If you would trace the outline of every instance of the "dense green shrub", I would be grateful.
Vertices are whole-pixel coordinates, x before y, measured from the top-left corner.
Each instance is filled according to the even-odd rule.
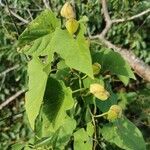
[[[114,60],[120,60],[120,65],[124,62],[119,55],[101,46],[97,45],[97,41],[93,41],[91,44],[91,51],[93,62],[99,62],[102,68],[101,72],[96,81],[101,83],[105,82],[107,90],[111,93],[110,99],[111,103],[101,104],[103,103],[97,100],[97,113],[103,112],[107,111],[111,104],[115,104],[116,100],[120,100],[120,104],[126,111],[127,116],[136,123],[136,120],[132,119],[132,115],[135,113],[136,118],[140,118],[136,125],[142,128],[146,126],[146,128],[142,130],[145,136],[145,137],[149,137],[146,135],[148,122],[147,115],[143,112],[148,109],[143,104],[147,105],[146,98],[148,96],[148,92],[143,93],[143,91],[137,91],[137,87],[133,89],[128,87],[125,92],[119,92],[123,85],[119,80],[119,84],[116,75],[119,77],[126,70],[128,71],[127,77],[134,78],[128,64],[124,69],[119,66],[120,70],[117,69],[118,61],[116,64]],[[2,27],[0,32],[1,44],[0,61],[1,65],[0,70],[1,72],[12,66],[19,64],[19,67],[5,76],[1,77],[2,85],[0,94],[1,102],[22,88],[26,87],[27,76],[26,73],[26,67],[27,59],[31,59],[16,51],[16,42],[19,34],[25,29],[26,25],[13,16],[14,20],[13,22],[5,9],[1,9],[1,25]],[[52,69],[51,76],[48,81],[46,91],[45,97],[51,97],[51,94],[55,97],[49,99],[53,102],[53,99],[62,101],[66,100],[67,96],[71,99],[71,91],[64,86],[70,86],[73,91],[79,88],[88,88],[93,81],[87,77],[83,80],[80,78],[84,77],[84,73],[92,77],[90,69],[90,60],[88,63],[89,56],[86,55],[86,59],[81,57],[84,61],[83,62],[79,60],[81,53],[75,53],[78,57],[78,65],[74,57],[69,61],[60,50],[59,55],[55,55],[52,65]],[[121,45],[126,48],[132,49],[135,53],[147,63],[150,63],[149,56],[150,56],[149,49],[149,26],[150,20],[147,14],[139,19],[132,21],[119,24],[112,27],[107,36],[113,43]],[[84,137],[87,142],[88,136],[92,136],[93,128],[91,123],[89,123],[91,119],[90,115],[87,109],[88,104],[93,111],[93,104],[92,97],[85,96],[86,103],[82,100],[85,93],[81,91],[73,95],[75,99],[75,108],[66,113],[73,119],[68,119],[63,128],[69,136],[65,138],[64,143],[59,143],[59,140],[64,136],[61,130],[53,133],[52,142],[54,146],[59,148],[67,143],[68,139],[71,135],[73,130],[75,129],[74,138],[77,141],[76,146],[89,145],[80,139],[79,135]],[[7,149],[8,145],[24,140],[24,144],[29,144],[25,142],[33,135],[25,121],[27,123],[26,117],[17,119],[13,116],[25,110],[22,105],[24,102],[20,103],[16,102],[11,105],[16,107],[1,109],[1,122],[0,127],[2,128],[0,146],[1,149]],[[82,1],[82,3],[77,1],[75,6],[78,20],[84,15],[88,16],[87,28],[93,36],[103,30],[105,24],[103,18],[100,14],[101,8],[98,1],[92,1]],[[109,7],[110,14],[112,18],[125,18],[136,14],[149,7],[150,5],[148,1],[127,1],[111,0]],[[39,15],[44,8],[43,2],[39,0],[36,4],[34,1],[25,0],[27,1],[17,1],[13,2],[9,1],[9,8],[24,18],[31,20],[31,16],[34,18]],[[32,80],[39,81],[42,85],[44,75],[42,71],[44,65],[36,64],[36,60],[39,64],[41,61],[32,59],[29,66],[29,81],[31,76]],[[112,141],[108,139],[106,132],[111,129],[108,125],[104,128],[102,132],[104,139],[97,133],[100,148],[107,149],[117,149],[115,145],[108,144],[105,140],[116,144],[116,140]],[[67,52],[68,46],[67,42],[70,43],[70,37],[60,30],[61,31],[55,32],[56,36],[53,44],[59,42],[62,47],[66,48],[66,54]],[[64,29],[64,24],[59,12],[65,1],[51,1],[51,8],[62,22],[62,26]],[[144,94],[142,109],[141,107],[143,113],[137,115],[137,111],[132,111],[135,106],[135,102],[133,99],[130,103],[130,91],[136,91],[133,95],[134,99],[138,99],[136,102],[137,109],[141,104],[140,97],[136,96]],[[46,143],[50,141],[51,137],[42,137],[49,132],[44,131],[42,136],[38,128],[37,135],[42,139],[34,143],[33,141],[29,141],[32,146],[41,146],[40,144]],[[58,108],[57,104],[54,115],[58,113],[58,112],[64,114],[64,110],[71,108],[72,104],[65,105],[65,108],[61,101]],[[36,52],[37,49],[28,50],[28,46],[25,52],[28,55],[33,55],[34,51],[37,56],[48,54],[40,50],[41,51]],[[98,127],[97,131],[101,132],[102,126],[107,122],[104,118],[97,121],[96,129]],[[31,115],[32,123],[39,112],[34,110],[35,115],[31,113],[28,106],[26,106],[28,115]],[[48,104],[45,108],[47,113],[54,113],[46,107],[53,109],[55,102],[54,105]],[[111,71],[111,78],[107,78],[107,70]],[[51,24],[50,20],[41,20],[46,24]],[[76,46],[72,38],[72,46],[70,50],[75,49],[73,46]],[[36,79],[32,71],[34,68],[37,73]],[[45,88],[41,89],[36,84],[37,90],[39,89],[39,93]],[[22,42],[31,42],[31,37],[27,34],[30,39]],[[71,139],[67,146],[71,146],[73,141]],[[61,106],[63,106],[63,112],[58,111]],[[144,121],[145,122],[145,126],[139,124]],[[81,28],[79,32],[82,36],[83,33]],[[132,143],[127,146],[137,146]],[[18,28],[17,32],[14,23],[14,21]],[[134,80],[130,87],[134,87]],[[124,124],[123,120],[120,120],[120,124]],[[49,35],[44,41],[49,40]],[[53,88],[48,83],[55,85]],[[60,37],[62,36],[66,36],[66,39]],[[59,37],[61,41],[56,41]],[[115,87],[115,91],[110,90]],[[51,89],[52,93],[49,93],[49,89]],[[99,122],[104,122],[99,126]],[[60,135],[60,139],[57,139],[58,135]],[[79,139],[82,143],[77,143]],[[80,72],[70,69],[73,68]],[[120,146],[119,141],[116,145]],[[62,123],[59,121],[58,126]],[[87,37],[87,32],[84,33]],[[34,95],[38,97],[41,97],[38,95]],[[32,105],[30,103],[25,105]],[[59,70],[56,72],[56,68]],[[126,91],[129,91],[128,95]],[[50,103],[47,100],[46,103]],[[31,108],[32,111],[35,108]],[[103,54],[104,58],[101,57]],[[53,48],[58,48],[53,46]],[[30,117],[29,120],[31,124]]]

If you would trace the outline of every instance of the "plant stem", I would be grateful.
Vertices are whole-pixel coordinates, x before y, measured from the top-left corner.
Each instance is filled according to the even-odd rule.
[[[95,117],[98,118],[96,117],[100,117],[104,116],[108,114],[108,112],[104,112],[106,113],[103,113],[99,115],[93,116]]]
[[[80,75],[78,75],[78,74],[74,72],[74,73],[79,79],[79,84],[80,90],[82,87],[82,83]]]
[[[84,79],[87,77],[88,77],[88,75],[84,75],[81,79],[83,80]]]
[[[96,102],[95,98],[96,99],[94,96],[93,102],[94,106],[94,110],[93,114],[95,115],[97,111]]]
[[[83,91],[87,88],[82,88],[72,91],[73,94],[81,91]]]
[[[93,117],[95,124],[94,126],[95,130],[94,135],[94,139],[97,139],[97,130],[96,121],[94,117],[94,115],[96,115],[97,110],[96,103],[96,99],[95,96],[93,100],[94,108],[93,113]],[[93,146],[93,150],[95,150],[97,145],[97,143],[98,142],[94,141]]]

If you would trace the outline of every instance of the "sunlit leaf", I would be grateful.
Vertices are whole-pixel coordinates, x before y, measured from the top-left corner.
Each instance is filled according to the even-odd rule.
[[[46,65],[41,62],[38,58],[34,58],[29,62],[28,66],[29,84],[28,83],[29,90],[26,94],[25,99],[25,104],[26,112],[31,126],[34,130],[34,122],[39,113],[40,109],[42,103],[45,90],[46,86],[46,84],[48,76],[50,70],[46,70],[46,68],[50,65]]]
[[[89,137],[87,132],[82,128],[80,129],[74,133],[74,150],[85,150],[83,149],[88,150],[92,150],[92,143],[93,143],[91,139]]]
[[[103,127],[101,131],[104,138],[106,140],[109,142],[116,144],[119,147],[126,150],[146,150],[146,148],[144,140],[142,135],[139,129],[131,122],[127,119],[120,119],[113,124],[109,124]]]
[[[67,65],[71,68],[73,68],[82,72],[88,75],[92,78],[93,78],[93,74],[91,58],[89,49],[87,44],[84,38],[81,38],[81,36],[77,37],[76,39],[65,30],[62,30],[58,28],[55,32],[51,40],[50,46],[51,44],[51,50],[52,50],[58,53],[65,61],[66,65]]]
[[[106,71],[111,71],[111,73],[117,75],[122,82],[126,85],[128,84],[130,78],[133,79],[135,79],[134,73],[132,72],[131,68],[127,62],[123,59],[119,53],[115,52],[112,52],[114,51],[107,49],[105,49],[100,52],[94,53],[93,56],[93,61],[96,62],[97,62],[101,64],[101,69],[103,72]]]

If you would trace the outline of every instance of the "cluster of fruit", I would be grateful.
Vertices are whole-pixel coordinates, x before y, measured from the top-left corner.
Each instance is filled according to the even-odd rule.
[[[74,34],[78,29],[79,25],[78,21],[75,19],[76,17],[74,9],[70,3],[68,2],[66,2],[62,8],[60,13],[62,17],[64,17],[66,20],[66,25],[65,23],[66,28],[70,34]]]

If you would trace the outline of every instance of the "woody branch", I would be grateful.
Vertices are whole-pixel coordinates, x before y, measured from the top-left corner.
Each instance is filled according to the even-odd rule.
[[[148,9],[138,14],[133,16],[126,19],[122,18],[123,19],[116,19],[112,20],[110,17],[108,10],[107,4],[107,0],[101,0],[102,7],[102,11],[106,24],[105,28],[103,30],[100,34],[94,36],[90,36],[90,39],[97,39],[107,47],[112,49],[117,52],[121,54],[121,55],[130,65],[137,74],[145,80],[149,82],[150,82],[150,66],[149,66],[142,61],[142,60],[137,57],[136,57],[134,53],[127,49],[125,49],[119,46],[115,45],[106,39],[105,37],[109,30],[112,26],[112,24],[116,23],[120,23],[125,21],[129,21],[140,17],[150,12],[150,9]]]

